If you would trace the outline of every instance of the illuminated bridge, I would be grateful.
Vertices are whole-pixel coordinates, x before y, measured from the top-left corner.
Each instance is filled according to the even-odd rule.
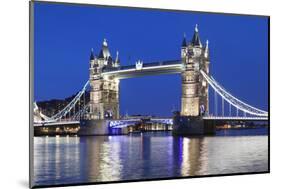
[[[43,126],[59,124],[68,124],[79,123],[80,118],[95,120],[106,120],[108,127],[117,128],[125,127],[139,123],[142,119],[120,119],[119,112],[119,80],[150,75],[173,74],[181,74],[182,78],[182,87],[181,108],[180,115],[185,116],[198,116],[205,120],[242,121],[268,121],[268,112],[255,107],[246,103],[233,95],[220,84],[209,72],[209,66],[210,62],[208,40],[205,46],[202,45],[199,36],[198,28],[196,25],[193,37],[188,45],[185,36],[181,47],[181,59],[148,63],[139,60],[133,65],[125,66],[121,66],[117,51],[115,60],[111,57],[106,39],[102,44],[102,48],[98,56],[94,55],[93,50],[91,51],[90,62],[90,74],[89,79],[84,85],[77,95],[60,111],[54,115],[49,117],[41,113],[35,102],[34,105],[34,126]],[[150,118],[149,121],[153,123],[173,124],[172,118]],[[90,102],[81,107],[80,102],[82,98],[85,98],[85,91],[90,88]],[[210,88],[214,94],[214,112],[210,112],[209,107],[209,98]],[[221,103],[217,103],[220,98]]]
[[[268,120],[268,116],[267,112],[260,110],[249,105],[236,98],[229,93],[220,86],[213,78],[208,76],[201,70],[201,74],[205,77],[207,81],[217,94],[222,98],[222,103],[227,102],[229,109],[229,115],[211,116],[203,116],[203,120],[214,120],[237,121],[264,121]],[[182,68],[182,64],[177,61],[170,61],[168,62],[159,62],[158,64],[154,63],[150,65],[150,63],[144,64],[146,69],[144,71],[138,70],[132,66],[127,66],[121,67],[120,71],[108,71],[103,73],[104,76],[108,76],[113,75],[120,79],[129,78],[129,77],[147,75],[163,74],[174,73],[181,73]],[[40,112],[41,118],[46,119],[41,121],[35,121],[35,126],[62,125],[72,124],[76,123],[79,124],[79,120],[81,115],[86,113],[89,109],[89,104],[82,108],[83,109],[78,109],[74,116],[67,118],[69,111],[75,111],[75,106],[83,96],[90,82],[86,82],[86,83],[80,92],[76,96],[65,108],[55,115],[49,118],[41,113]],[[108,120],[109,127],[113,127],[117,128],[135,124],[141,122],[141,118],[137,119],[124,119]],[[165,124],[173,124],[172,118],[151,118],[151,122],[155,122]],[[233,116],[231,112],[230,112],[233,108],[237,116]],[[238,116],[238,111],[243,112],[244,116]],[[37,110],[37,106],[35,103],[35,113]],[[222,114],[224,114],[224,110],[222,110]],[[221,108],[225,109],[223,108],[224,104]]]

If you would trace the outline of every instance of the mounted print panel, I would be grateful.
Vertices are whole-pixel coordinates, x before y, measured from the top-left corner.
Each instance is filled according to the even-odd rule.
[[[269,173],[269,17],[265,16],[243,15],[143,8],[44,2],[30,2],[30,49],[31,83],[30,164],[30,187],[43,187],[140,181],[245,174]]]

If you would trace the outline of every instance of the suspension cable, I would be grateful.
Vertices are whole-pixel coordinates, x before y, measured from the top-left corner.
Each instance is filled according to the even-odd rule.
[[[215,91],[229,103],[230,103],[235,107],[252,115],[261,116],[268,116],[268,113],[262,110],[260,110],[249,105],[245,103],[234,97],[230,94],[217,83],[213,78],[211,79],[204,71],[200,70],[200,71],[203,76]]]

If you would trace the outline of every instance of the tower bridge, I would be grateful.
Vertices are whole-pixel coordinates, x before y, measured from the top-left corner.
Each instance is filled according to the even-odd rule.
[[[95,55],[92,48],[90,58],[89,79],[82,89],[64,109],[51,117],[44,116],[36,108],[34,122],[36,126],[54,124],[61,121],[65,121],[69,112],[74,111],[71,121],[78,121],[82,118],[87,125],[94,125],[97,123],[101,124],[108,128],[113,127],[125,127],[130,124],[141,120],[121,120],[119,113],[119,86],[120,80],[130,78],[150,75],[173,74],[181,74],[182,89],[181,102],[181,110],[173,119],[169,118],[163,119],[159,118],[151,119],[150,121],[173,124],[176,131],[182,132],[189,132],[195,129],[192,127],[201,128],[200,132],[204,131],[204,122],[219,120],[249,120],[260,121],[268,120],[268,113],[252,106],[240,100],[232,95],[211,76],[209,69],[210,62],[209,45],[208,39],[204,46],[200,40],[198,27],[196,24],[193,36],[189,43],[184,35],[181,47],[181,59],[148,63],[138,60],[135,65],[123,66],[120,65],[119,52],[117,51],[114,59],[109,51],[108,42],[104,39],[99,55]],[[77,105],[82,97],[85,96],[85,92],[88,87],[90,88],[90,102],[77,110]],[[215,98],[215,112],[210,113],[209,106],[209,94],[210,85],[213,90]],[[218,96],[222,98],[221,109],[222,115],[218,115],[217,111],[218,107]],[[224,115],[228,106],[228,116]],[[236,112],[236,116],[232,115]]]

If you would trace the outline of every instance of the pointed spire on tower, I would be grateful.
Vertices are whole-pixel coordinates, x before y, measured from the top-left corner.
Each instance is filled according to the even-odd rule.
[[[95,58],[94,51],[93,53],[93,48],[91,48],[90,60],[94,60]]]
[[[196,24],[195,27],[195,32],[198,32],[198,24]]]
[[[110,53],[108,48],[108,44],[106,39],[104,39],[102,44],[102,48],[99,55],[99,58],[103,58],[108,59],[110,57]]]
[[[199,36],[199,33],[198,24],[195,25],[194,33],[191,43],[193,46],[203,47],[202,46]]]
[[[119,51],[117,49],[116,55],[115,64],[119,64],[120,62],[119,55]]]
[[[206,40],[206,45],[204,53],[204,57],[207,58],[209,57],[209,42],[210,41]]]
[[[182,47],[187,47],[186,38],[186,34],[184,32],[184,37],[182,43]]]
[[[108,46],[106,38],[104,38],[103,42],[103,46]]]

